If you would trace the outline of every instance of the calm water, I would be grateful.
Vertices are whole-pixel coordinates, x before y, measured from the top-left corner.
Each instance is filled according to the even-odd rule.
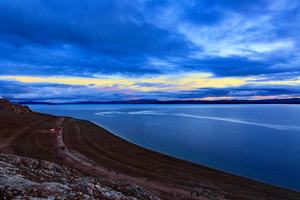
[[[292,189],[300,192],[300,105],[60,105],[56,106],[46,105],[29,105],[32,110],[39,112],[90,120],[104,127],[119,136],[129,141],[144,147],[179,158],[234,174]]]

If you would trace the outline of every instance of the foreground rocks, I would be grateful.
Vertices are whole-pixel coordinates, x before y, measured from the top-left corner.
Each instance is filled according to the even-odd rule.
[[[158,200],[159,198],[135,184],[124,181],[119,181],[107,180],[84,176],[76,170],[70,168],[65,166],[55,164],[51,162],[6,154],[0,154],[0,199],[30,199],[34,200],[43,199],[76,199],[80,200],[97,199],[136,200],[134,199],[147,199]]]
[[[23,106],[18,104],[14,104],[9,101],[10,100],[2,99],[0,97],[0,108],[1,108],[5,110],[10,111],[21,114],[28,114],[33,112],[29,109],[29,107],[27,106]]]

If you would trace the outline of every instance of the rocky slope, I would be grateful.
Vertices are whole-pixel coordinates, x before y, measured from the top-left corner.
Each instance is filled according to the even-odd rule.
[[[76,170],[71,168],[46,161],[12,155],[4,154],[0,154],[0,199],[76,199],[80,200],[97,199],[132,200],[139,199],[154,199],[158,200],[159,198],[133,183],[122,181],[107,180],[84,176]]]
[[[23,106],[18,104],[14,104],[12,103],[8,100],[4,99],[0,99],[0,110],[1,108],[5,110],[10,111],[17,113],[24,114],[32,113],[32,112],[29,108],[28,106]]]

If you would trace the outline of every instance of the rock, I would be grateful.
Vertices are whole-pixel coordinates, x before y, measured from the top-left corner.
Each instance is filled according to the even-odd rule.
[[[4,99],[0,99],[0,108],[4,109],[5,110],[10,111],[21,114],[28,114],[33,112],[29,109],[29,107],[27,106],[23,106],[18,104],[14,104],[12,103],[8,100]]]
[[[80,192],[75,193],[80,196],[83,194]]]
[[[92,189],[88,187],[87,190],[89,194],[93,194],[93,193]]]
[[[49,186],[47,186],[43,189],[47,190],[51,190],[51,187]]]
[[[91,198],[87,195],[85,193],[82,197],[86,200]]]
[[[125,199],[129,200],[146,199],[151,199],[160,200],[156,196],[135,184],[129,182],[100,179],[84,176],[74,169],[46,161],[33,159],[19,156],[4,154],[0,154],[0,199],[54,199],[104,199],[121,200]]]
[[[105,197],[109,198],[113,195],[109,192],[105,192],[104,195]]]

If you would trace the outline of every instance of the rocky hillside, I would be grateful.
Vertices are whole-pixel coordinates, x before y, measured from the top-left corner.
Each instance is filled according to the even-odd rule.
[[[8,100],[4,99],[0,99],[0,109],[3,109],[8,111],[12,111],[16,113],[25,114],[32,113],[32,112],[29,108],[28,106],[23,106],[18,104],[14,104],[12,103]]]
[[[147,199],[158,200],[159,198],[140,187],[130,182],[107,180],[84,176],[76,170],[71,168],[46,161],[5,154],[0,154],[0,199],[76,199],[81,200],[104,199],[127,200]]]

